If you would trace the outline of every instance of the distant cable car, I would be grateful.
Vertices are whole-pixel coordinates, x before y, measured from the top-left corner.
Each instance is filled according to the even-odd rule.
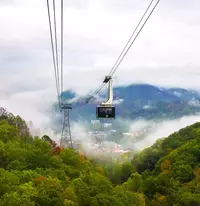
[[[98,106],[96,108],[96,114],[98,119],[115,119],[115,106],[112,105],[113,97],[113,95],[112,80],[111,76],[106,76],[104,82],[105,83],[109,83],[108,92],[108,99],[107,101],[102,103]]]
[[[115,117],[115,107],[113,106],[107,107],[109,106],[97,106],[97,118],[110,118],[114,119]]]

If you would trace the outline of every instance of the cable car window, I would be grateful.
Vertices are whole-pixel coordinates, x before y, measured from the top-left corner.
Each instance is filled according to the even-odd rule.
[[[98,106],[97,109],[97,118],[115,118],[115,107],[111,106],[113,107],[104,107]]]

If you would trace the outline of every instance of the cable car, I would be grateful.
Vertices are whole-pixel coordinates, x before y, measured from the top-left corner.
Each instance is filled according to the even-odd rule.
[[[108,92],[108,100],[106,102],[102,102],[99,106],[96,107],[96,115],[98,119],[115,119],[115,106],[112,105],[113,97],[112,80],[111,76],[106,76],[104,82],[105,83],[109,83]]]
[[[113,106],[97,106],[96,108],[97,118],[99,119],[106,118],[115,119],[115,107]]]

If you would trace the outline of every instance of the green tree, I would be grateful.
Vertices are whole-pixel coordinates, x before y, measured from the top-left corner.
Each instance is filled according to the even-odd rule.
[[[74,179],[71,183],[72,186],[74,190],[78,200],[78,204],[81,205],[89,205],[91,200],[90,197],[89,193],[89,189],[86,183],[83,182],[82,179],[78,178],[76,179]]]
[[[49,177],[47,178],[41,178],[35,179],[35,184],[37,189],[38,195],[35,199],[34,198],[36,204],[46,206],[53,206],[58,205],[62,206],[64,203],[63,194],[64,190],[60,181],[56,178]]]

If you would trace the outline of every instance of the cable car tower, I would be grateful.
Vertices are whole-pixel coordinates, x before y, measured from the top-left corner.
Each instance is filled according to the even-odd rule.
[[[71,138],[70,121],[70,111],[72,108],[70,104],[62,104],[61,106],[61,110],[64,114],[63,115],[63,126],[61,138],[60,143],[60,147],[74,148],[73,147],[72,138]]]
[[[96,114],[98,119],[115,119],[115,107],[113,105],[113,92],[112,81],[112,77],[110,76],[106,76],[103,83],[108,83],[108,98],[106,102],[102,102],[99,107],[98,105],[96,109]]]

